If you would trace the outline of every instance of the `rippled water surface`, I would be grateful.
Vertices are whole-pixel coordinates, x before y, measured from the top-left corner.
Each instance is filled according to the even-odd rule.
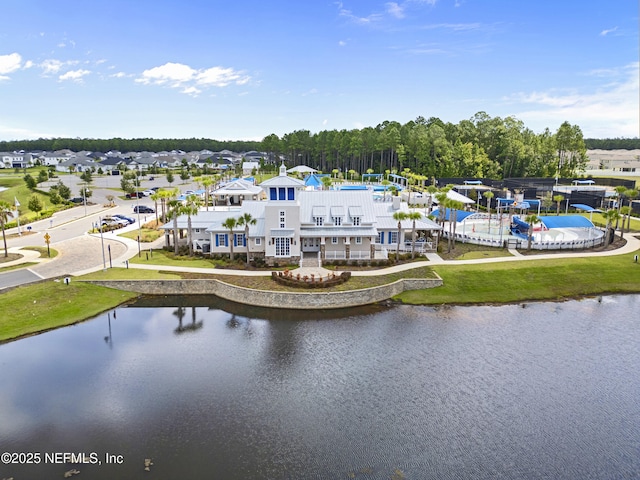
[[[76,467],[81,479],[142,478],[300,479],[553,478],[597,479],[640,478],[640,296],[618,296],[561,303],[468,307],[374,307],[338,312],[284,312],[254,309],[210,300],[167,298],[162,306],[149,299],[84,323],[0,346],[0,451],[37,452],[43,456],[39,465],[0,465],[0,478],[61,478],[64,472]],[[54,452],[95,453],[102,464],[53,463],[43,455]],[[122,464],[106,464],[105,454],[121,455]],[[151,473],[144,473],[144,458],[152,459]]]

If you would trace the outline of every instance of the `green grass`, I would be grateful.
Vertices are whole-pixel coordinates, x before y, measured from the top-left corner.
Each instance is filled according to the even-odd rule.
[[[50,281],[16,288],[6,292],[2,293],[2,300],[3,314],[0,318],[0,342],[75,323],[88,319],[111,308],[136,297],[137,294],[118,290],[110,289],[72,280],[69,285],[59,282]]]
[[[215,268],[217,262],[213,259],[198,257],[181,256],[175,257],[173,253],[165,250],[153,250],[152,256],[148,259],[145,255],[132,257],[129,261],[130,263],[163,266],[176,266],[202,268]]]
[[[38,264],[35,262],[26,262],[19,264],[15,265],[6,267],[0,267],[0,273],[3,273],[8,271],[15,270],[32,266]]]
[[[36,251],[40,253],[40,257],[43,258],[54,258],[58,255],[58,251],[49,247],[49,251],[48,253],[47,247],[33,246],[28,246],[30,247],[23,247],[23,250],[27,250]],[[50,252],[50,257],[49,255]]]
[[[144,227],[139,230],[138,229],[119,234],[117,235],[119,236],[131,239],[137,241],[139,233],[141,242],[146,243],[151,243],[159,238],[165,234],[158,230],[151,228],[146,228]]]
[[[107,271],[97,271],[76,278],[80,281],[83,280],[148,280],[171,279],[178,279],[182,278],[179,272],[174,273],[164,272],[157,270],[130,269],[118,267],[114,267],[106,270]]]
[[[444,285],[438,288],[405,292],[398,296],[399,301],[411,304],[462,304],[485,303],[507,303],[536,300],[558,300],[593,295],[619,293],[640,293],[640,263],[634,263],[633,258],[637,253],[617,256],[546,260],[469,265],[448,265],[432,267],[435,272],[443,278]]]

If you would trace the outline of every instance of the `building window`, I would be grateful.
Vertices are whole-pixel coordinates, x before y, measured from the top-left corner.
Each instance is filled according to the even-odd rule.
[[[228,238],[227,234],[217,234],[216,237],[216,247],[227,246],[228,246]]]
[[[200,233],[200,229],[198,228],[196,228],[195,231],[195,233]]]
[[[398,243],[398,232],[396,231],[391,231],[393,232],[389,232],[389,242],[390,244],[394,244]]]
[[[286,200],[286,189],[283,187],[279,187],[278,192],[278,200]]]
[[[342,224],[342,217],[333,217],[333,224],[336,226],[341,226]]]
[[[290,257],[290,238],[275,237],[275,257]]]
[[[332,237],[331,243],[334,244],[338,244],[338,237]]]
[[[362,244],[362,237],[355,237],[355,243],[358,244]]]
[[[361,224],[361,218],[359,217],[353,217],[352,220],[354,226],[360,226]]]
[[[285,211],[280,211],[279,214],[279,228],[284,229],[285,227],[286,222],[285,221]]]
[[[323,226],[324,222],[324,217],[315,217],[314,219],[316,227],[317,226]]]
[[[270,200],[277,200],[277,189],[274,187],[270,187]]]
[[[239,234],[234,234],[234,246],[246,246],[245,235],[244,233],[237,233]]]
[[[261,245],[261,238],[256,238],[255,240],[255,244],[256,246]]]
[[[378,243],[380,244],[384,244],[384,232],[379,232],[378,239]]]
[[[292,187],[288,187],[287,192],[287,199],[292,201],[295,200],[295,189]]]

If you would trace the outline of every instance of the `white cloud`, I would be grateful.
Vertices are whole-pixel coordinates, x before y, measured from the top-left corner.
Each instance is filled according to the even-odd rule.
[[[404,6],[402,6],[395,2],[389,2],[385,4],[385,5],[387,13],[396,18],[401,19],[405,17],[404,10]]]
[[[141,78],[135,81],[145,84],[156,84],[161,85],[169,83],[172,87],[178,87],[183,83],[192,80],[196,74],[196,71],[187,65],[169,62],[164,65],[143,71]]]
[[[128,75],[123,72],[118,72],[114,74],[109,75],[111,76],[109,77],[118,78],[123,78],[127,76]]]
[[[82,83],[83,77],[91,73],[91,71],[87,70],[80,69],[78,70],[69,71],[64,74],[59,76],[59,81],[64,81],[69,80],[78,83]]]
[[[58,60],[52,59],[48,59],[44,61],[39,65],[43,70],[44,75],[56,74],[61,70],[64,65],[64,63]]]
[[[616,31],[618,28],[617,26],[611,29],[606,29],[600,32],[600,36],[605,36]]]
[[[245,84],[249,81],[249,77],[231,68],[213,67],[200,72],[197,76],[197,83],[200,85],[208,85],[222,87],[229,85],[231,83],[235,83],[239,85]]]
[[[635,62],[615,71],[609,70],[605,77],[607,82],[589,92],[585,92],[577,90],[567,91],[552,90],[518,94],[506,99],[510,102],[517,102],[534,107],[515,114],[519,119],[549,124],[553,121],[559,125],[564,121],[579,125],[587,137],[637,137],[640,130],[639,108],[640,102],[639,62]],[[592,76],[603,77],[603,70],[593,71]]]
[[[197,97],[202,91],[199,89],[193,86],[189,86],[191,87],[187,87],[182,90],[182,93],[195,97]]]
[[[5,74],[11,73],[17,70],[21,67],[22,62],[22,58],[20,54],[16,53],[5,55],[0,55],[0,75]]]
[[[347,45],[347,42],[346,41],[342,41],[342,40],[338,42],[338,45],[341,47],[343,47]]]
[[[225,87],[231,84],[244,85],[250,81],[250,77],[242,72],[229,68],[225,68],[218,66],[205,69],[196,70],[187,65],[169,62],[161,66],[156,67],[143,71],[142,76],[135,81],[144,84],[166,85],[173,88],[182,88],[182,93],[194,96],[202,92],[202,88],[211,87]]]

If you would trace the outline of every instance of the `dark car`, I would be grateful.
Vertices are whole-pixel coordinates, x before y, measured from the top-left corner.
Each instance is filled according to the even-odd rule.
[[[73,197],[75,198],[71,198],[69,201],[73,203],[78,204],[84,203],[84,198],[82,197]]]
[[[136,213],[155,213],[155,211],[153,208],[143,205],[136,205],[133,210],[135,214]]]
[[[145,195],[141,192],[131,192],[133,193],[128,193],[124,196],[128,199],[139,198],[143,198],[144,196]]]

